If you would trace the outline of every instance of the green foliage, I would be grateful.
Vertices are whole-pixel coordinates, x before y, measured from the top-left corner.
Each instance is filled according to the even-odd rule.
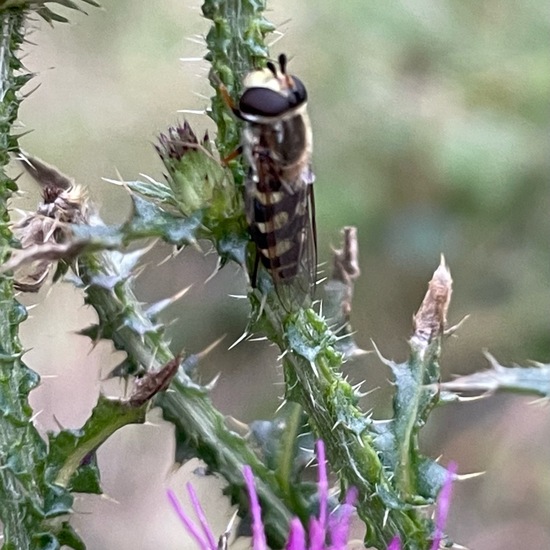
[[[211,64],[212,68],[210,80],[217,92],[212,101],[212,109],[210,114],[217,126],[217,136],[216,145],[223,159],[236,149],[240,141],[239,127],[224,101],[219,91],[219,83],[223,84],[234,99],[241,91],[242,79],[253,68],[263,67],[268,57],[268,50],[265,44],[265,36],[273,31],[275,27],[262,16],[266,6],[266,0],[206,0],[202,7],[203,16],[213,22],[206,39],[208,51],[206,58]],[[242,181],[243,172],[234,167],[237,182]]]
[[[28,394],[39,382],[38,376],[27,368],[22,359],[23,351],[18,335],[19,324],[26,319],[26,310],[15,300],[11,277],[0,274],[0,454],[2,461],[0,472],[0,517],[4,531],[4,548],[37,548],[33,536],[41,530],[41,523],[46,513],[46,498],[49,494],[40,477],[46,450],[44,443],[34,428],[31,420],[32,412],[28,403]],[[9,159],[8,153],[17,146],[17,139],[11,135],[11,126],[16,118],[20,101],[20,88],[28,80],[27,76],[15,76],[22,67],[16,54],[23,40],[22,28],[23,16],[19,10],[0,10],[0,23],[2,30],[0,41],[0,149],[0,261],[4,262],[15,242],[9,226],[8,201],[17,188],[14,182],[6,176],[5,167]]]
[[[546,398],[550,398],[550,364],[538,364],[528,367],[507,367],[499,364],[491,355],[487,354],[490,364],[490,368],[486,370],[477,372],[443,383],[440,388],[447,393],[442,397],[447,401],[457,401],[457,393],[474,393],[488,396],[497,391],[508,391]]]
[[[14,8],[21,10],[31,10],[49,23],[60,22],[65,23],[69,21],[68,19],[50,8],[45,4],[57,4],[65,8],[75,10],[86,13],[78,4],[83,3],[96,7],[101,5],[94,0],[0,0],[0,11],[5,9]]]
[[[323,316],[310,308],[289,315],[280,303],[267,274],[260,275],[259,290],[250,290],[251,318],[246,335],[260,331],[280,347],[283,357],[286,405],[276,420],[253,423],[249,428],[260,460],[248,440],[227,428],[223,415],[212,406],[208,388],[193,377],[200,356],[173,357],[157,313],[173,301],[169,298],[146,310],[133,293],[133,281],[142,251],[123,251],[129,242],[155,236],[180,248],[206,238],[218,249],[221,264],[231,261],[246,265],[247,236],[241,192],[244,173],[240,161],[220,162],[239,145],[240,128],[221,96],[219,83],[236,99],[243,74],[265,63],[268,54],[264,39],[274,27],[263,18],[264,1],[204,1],[203,14],[213,23],[207,38],[212,82],[217,90],[211,113],[218,126],[217,152],[206,137],[200,142],[186,122],[161,136],[157,148],[166,169],[166,184],[152,180],[125,182],[134,205],[128,221],[112,228],[82,212],[68,224],[62,236],[40,247],[13,251],[5,203],[17,186],[2,175],[2,273],[38,259],[60,263],[59,272],[73,269],[72,281],[84,291],[86,303],[97,311],[98,322],[80,332],[95,342],[107,338],[127,356],[112,374],[121,377],[137,376],[136,388],[128,400],[116,401],[101,396],[88,421],[79,429],[49,434],[49,451],[32,427],[27,395],[39,380],[21,361],[22,350],[17,337],[17,325],[25,319],[25,310],[13,300],[12,279],[4,274],[0,279],[2,343],[0,400],[2,443],[6,466],[0,469],[0,516],[5,528],[5,548],[58,548],[63,544],[79,550],[85,546],[67,522],[59,519],[71,513],[74,492],[102,492],[94,452],[115,431],[128,423],[143,422],[149,401],[154,398],[176,430],[176,461],[198,457],[227,480],[226,492],[245,514],[247,507],[241,470],[249,463],[256,476],[269,542],[275,549],[284,546],[289,519],[294,514],[306,522],[316,504],[312,485],[301,478],[314,437],[324,439],[329,460],[343,490],[354,485],[359,492],[358,513],[367,526],[366,544],[383,549],[398,534],[408,550],[430,548],[433,525],[420,508],[434,502],[448,472],[420,451],[419,434],[435,406],[453,399],[452,391],[490,391],[504,389],[548,396],[548,364],[531,368],[505,368],[494,363],[491,370],[445,384],[440,395],[440,356],[450,298],[451,276],[442,263],[415,318],[408,360],[402,363],[381,359],[390,367],[395,383],[392,418],[378,423],[359,407],[361,393],[341,374],[344,360],[361,353],[354,341],[349,319],[353,281],[359,272],[333,273],[328,282]],[[9,131],[17,113],[19,89],[27,77],[12,75],[20,66],[13,52],[21,45],[21,18],[13,6],[32,7],[49,22],[65,20],[39,2],[16,2],[0,1],[0,13],[9,29],[4,35],[3,83],[5,90],[1,119],[2,161],[7,162],[8,152],[17,146]],[[22,500],[9,493],[14,479],[25,489]],[[67,0],[56,3],[77,10],[77,3]],[[161,394],[177,369],[170,393]]]

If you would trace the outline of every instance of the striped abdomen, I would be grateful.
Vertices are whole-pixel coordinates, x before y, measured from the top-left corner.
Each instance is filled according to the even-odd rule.
[[[276,179],[267,178],[254,184],[254,188],[248,193],[250,204],[248,222],[251,237],[257,248],[261,263],[272,275],[274,279],[288,282],[294,278],[298,273],[304,252],[304,247],[309,228],[308,193],[308,186],[301,181],[288,184]]]
[[[280,282],[290,283],[304,269],[310,274],[315,271],[314,240],[310,211],[313,177],[310,167],[311,142],[305,113],[301,113],[287,119],[278,120],[271,124],[249,124],[245,131],[245,154],[249,162],[249,172],[246,184],[246,209],[250,235],[257,248],[260,262],[271,274],[276,284]]]

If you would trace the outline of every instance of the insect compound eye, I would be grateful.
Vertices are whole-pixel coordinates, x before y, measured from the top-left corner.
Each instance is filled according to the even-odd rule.
[[[294,76],[292,76],[292,80],[294,84],[293,89],[292,87],[290,98],[289,96],[290,107],[294,107],[299,105],[303,103],[307,100],[307,92],[305,87],[301,80]]]
[[[304,103],[307,99],[307,92],[302,82],[297,77],[292,77],[293,87],[289,90],[287,96],[268,88],[260,87],[252,87],[245,91],[239,102],[239,110],[242,115],[254,115],[268,117],[276,117]]]
[[[239,111],[244,115],[256,115],[268,117],[273,117],[278,116],[287,111],[292,105],[288,98],[273,90],[261,87],[253,87],[245,91],[240,100],[239,105]]]

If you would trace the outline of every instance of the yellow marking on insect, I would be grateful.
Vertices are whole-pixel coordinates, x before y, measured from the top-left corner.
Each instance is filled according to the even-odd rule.
[[[277,204],[285,198],[285,193],[281,192],[275,192],[263,193],[256,190],[254,194],[255,198],[263,205],[268,205]]]
[[[278,257],[282,255],[294,247],[295,243],[289,239],[285,239],[266,249],[261,249],[262,254],[268,258]]]
[[[272,218],[271,222],[267,223],[256,222],[255,224],[259,231],[264,234],[269,233],[273,231],[278,230],[284,227],[288,221],[289,217],[288,213],[286,211],[282,211],[277,214]]]
[[[253,71],[246,76],[243,83],[245,89],[257,87],[267,88],[280,93],[282,90],[281,81],[273,75],[273,74],[268,68]]]

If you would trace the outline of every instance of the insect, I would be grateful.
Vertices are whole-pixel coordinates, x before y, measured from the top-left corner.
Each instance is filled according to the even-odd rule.
[[[256,247],[256,255],[251,279],[252,287],[257,286],[260,263],[271,275],[278,295],[285,309],[290,311],[303,305],[310,297],[315,286],[317,253],[313,187],[314,175],[311,168],[312,134],[307,111],[307,91],[302,82],[296,77],[287,73],[287,57],[282,53],[278,58],[279,66],[269,61],[265,69],[252,71],[244,80],[244,89],[237,106],[229,104],[235,115],[245,123],[242,133],[241,146],[248,168],[245,189],[245,207],[250,236]]]

